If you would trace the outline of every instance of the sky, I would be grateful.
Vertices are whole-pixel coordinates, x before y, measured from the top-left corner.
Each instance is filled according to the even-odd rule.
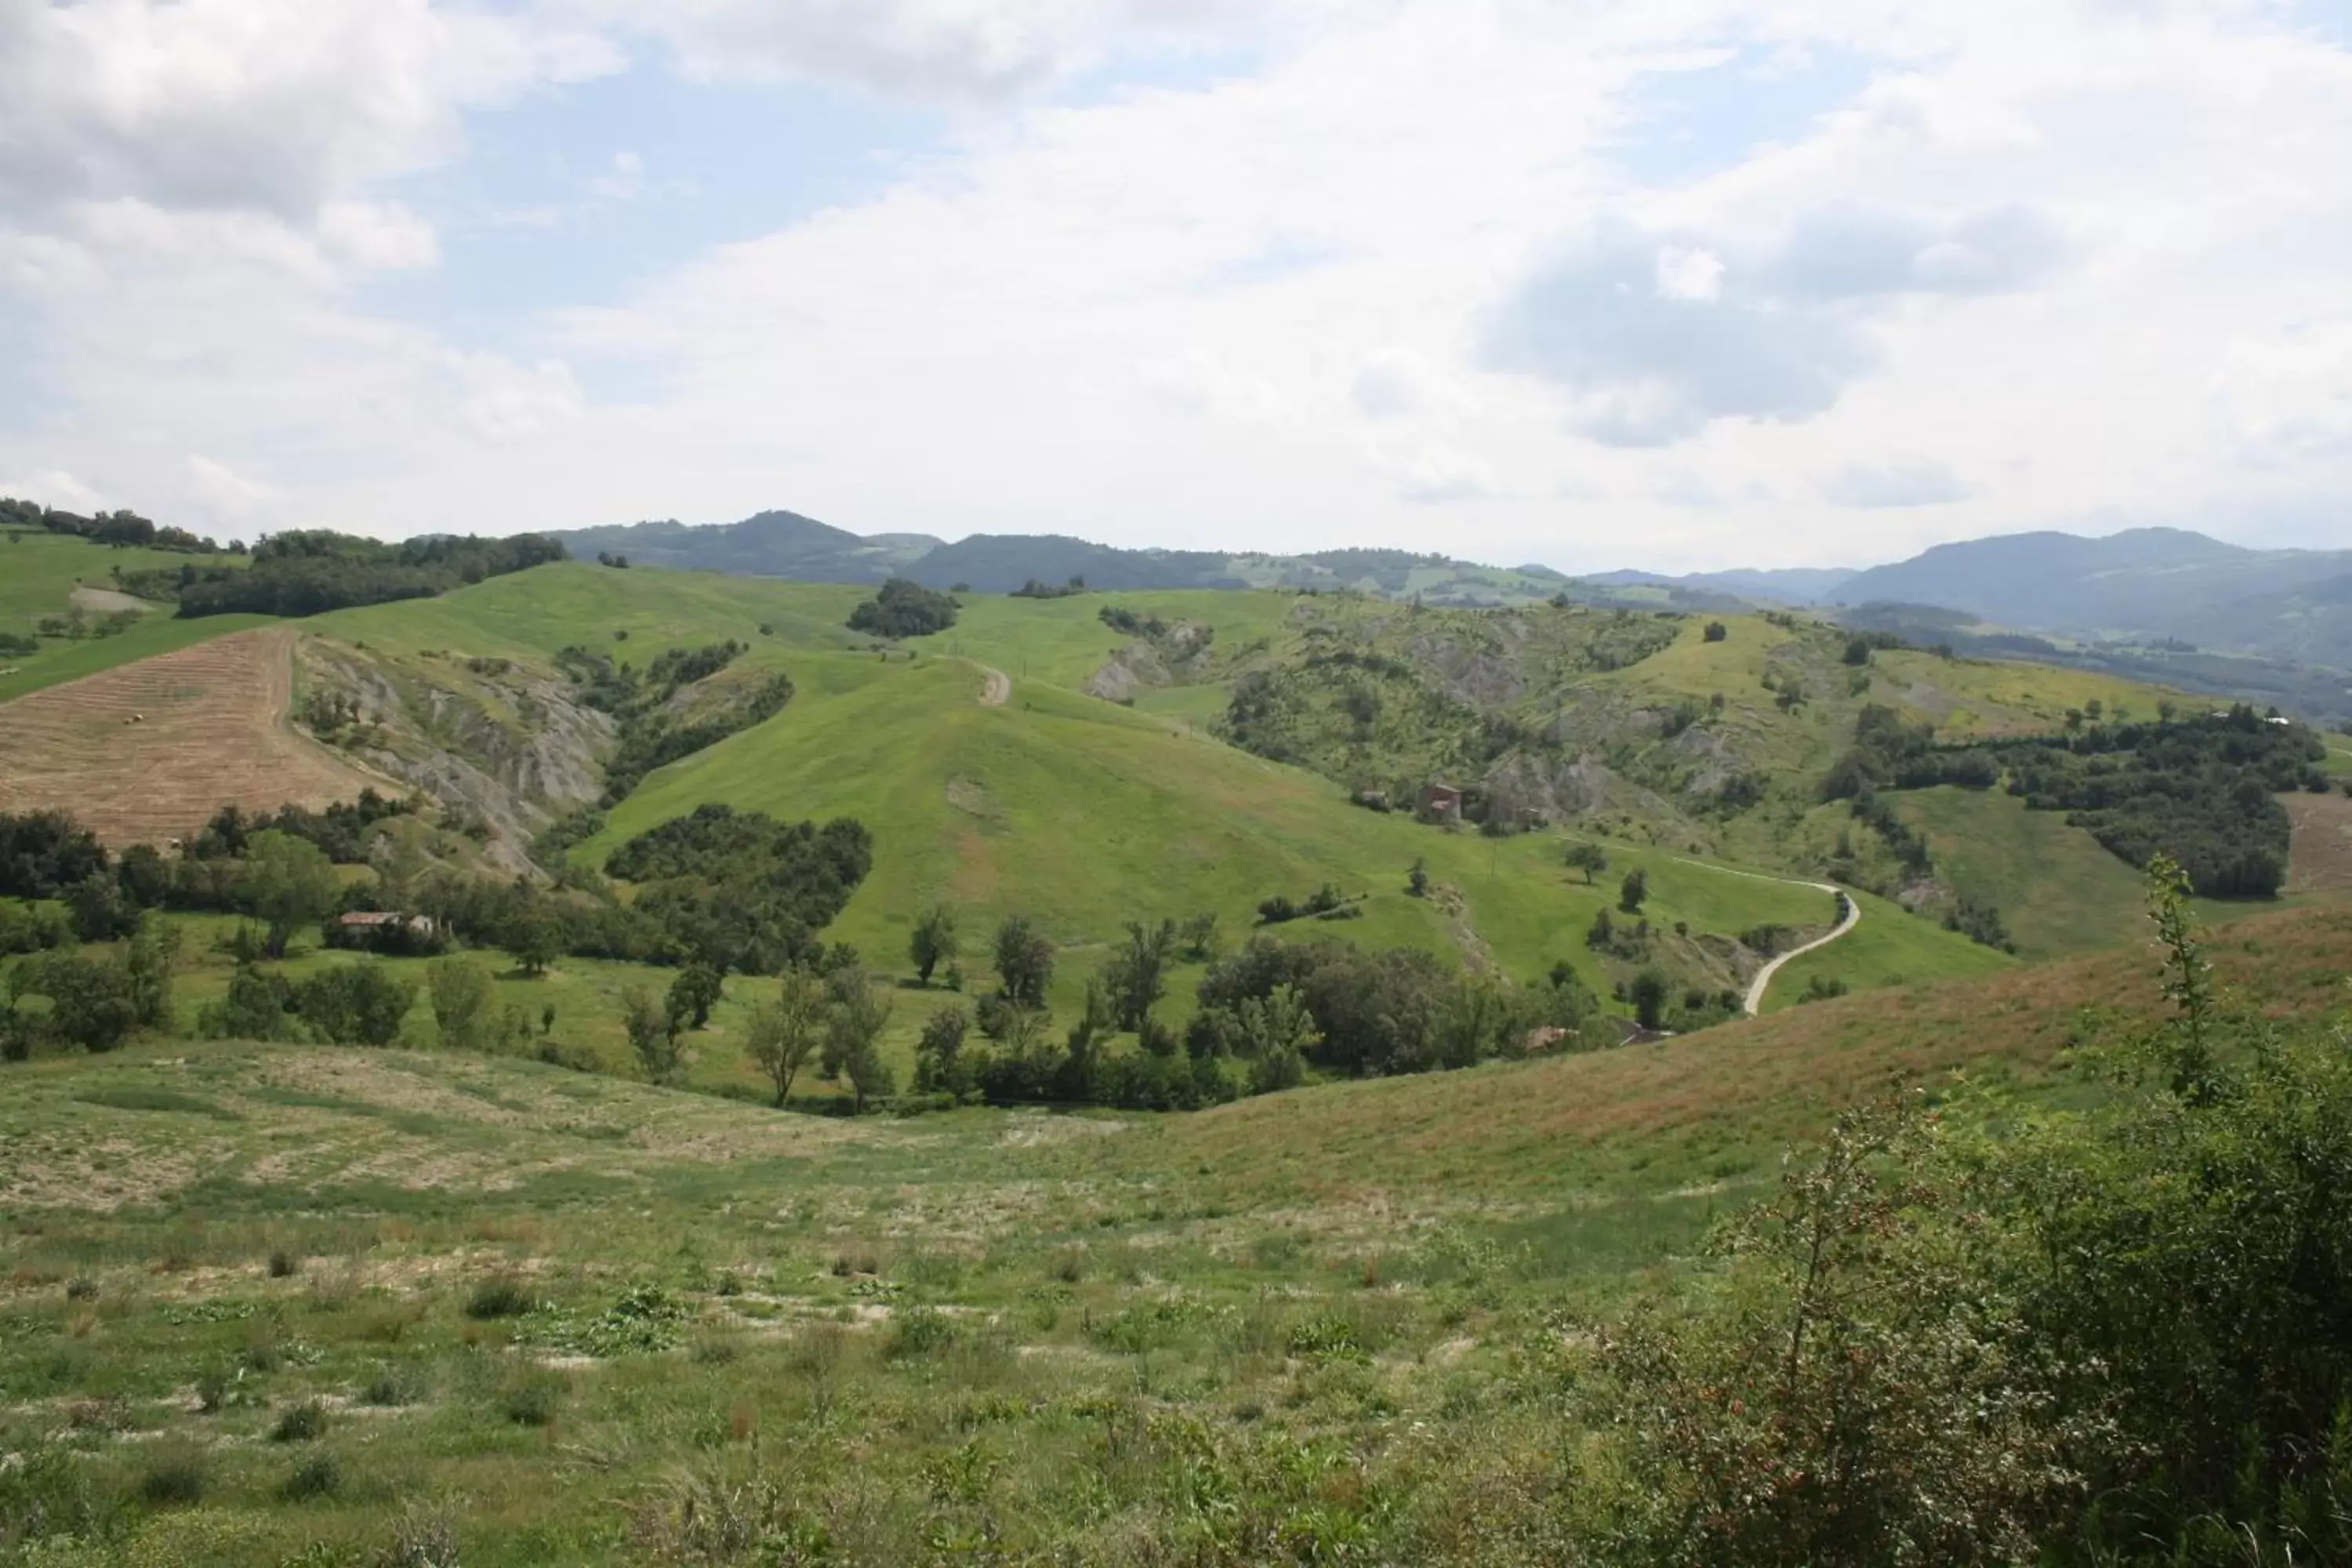
[[[1863,565],[1988,532],[2184,525],[2248,544],[2352,547],[2352,0],[0,0],[0,491],[80,510],[120,506],[226,538],[313,525],[392,537],[800,511],[861,532],[1056,531],[1128,546],[1298,551],[1370,544],[1577,570]]]

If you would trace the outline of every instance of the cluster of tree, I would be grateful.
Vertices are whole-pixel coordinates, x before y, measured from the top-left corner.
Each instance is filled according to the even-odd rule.
[[[1356,912],[1353,902],[1330,883],[1325,883],[1303,900],[1294,900],[1286,895],[1274,895],[1261,901],[1256,909],[1260,925],[1273,926],[1304,919],[1344,919]]]
[[[223,548],[214,541],[175,527],[163,526],[125,509],[86,517],[24,500],[0,496],[0,526],[36,529],[119,547],[136,547],[195,553],[218,553]],[[230,552],[243,553],[241,542],[227,546]]]
[[[1832,801],[1850,799],[1875,788],[1917,789],[1948,784],[1981,790],[1999,784],[2000,770],[1995,754],[1979,746],[1938,746],[1932,724],[1906,722],[1896,710],[1879,704],[1866,704],[1858,716],[1854,741],[1823,782],[1822,798]]]
[[[1157,616],[1139,615],[1131,609],[1117,605],[1104,605],[1098,612],[1098,617],[1105,626],[1129,637],[1150,639],[1165,637],[1169,630],[1168,625]]]
[[[0,992],[0,1059],[22,1061],[40,1044],[104,1052],[119,1047],[136,1030],[170,1027],[173,1012],[173,978],[180,942],[176,926],[163,923],[140,929],[115,952],[95,955],[58,949],[21,959],[9,970]],[[40,998],[46,1007],[30,1009],[22,1005],[27,998]]]
[[[955,624],[961,605],[953,595],[930,590],[905,578],[890,578],[874,596],[856,605],[846,622],[851,630],[895,639],[931,635],[950,628]]]
[[[273,817],[248,819],[233,807],[224,808],[187,856],[169,858],[152,846],[132,845],[118,858],[110,857],[91,833],[63,813],[0,814],[0,895],[64,901],[72,933],[82,942],[109,942],[135,934],[150,910],[211,910],[243,913],[267,924],[269,955],[281,955],[294,931],[339,910],[345,895],[326,851],[310,838],[263,823],[287,820],[289,812],[336,843],[362,810],[406,810],[405,805],[372,797],[371,805],[341,814],[310,814],[296,806]],[[27,916],[10,924],[40,926],[40,916]]]
[[[2032,809],[2062,811],[2118,857],[2140,865],[2163,852],[2183,866],[2197,893],[2213,898],[2274,896],[2284,879],[2292,825],[2275,795],[2300,789],[2326,789],[2325,745],[2316,733],[2240,705],[2226,712],[2167,722],[2100,724],[2074,734],[2009,744],[2000,753],[2011,776],[2010,789]]]
[[[646,774],[762,722],[782,710],[795,694],[793,681],[782,672],[680,708],[677,694],[721,673],[747,650],[745,644],[731,642],[664,651],[642,669],[578,645],[560,650],[555,662],[580,687],[583,702],[615,718],[619,742],[606,764],[606,786],[601,803],[607,808],[629,795]]]
[[[2017,950],[1997,906],[1960,894],[1942,916],[1945,929],[1965,935],[1979,944],[2012,953]]]
[[[334,964],[297,980],[253,963],[239,963],[224,995],[199,1011],[196,1031],[205,1038],[288,1041],[384,1047],[398,1042],[418,991],[417,980],[399,974],[378,962],[364,960]],[[437,1018],[444,1018],[443,964],[470,965],[467,960],[442,960],[428,969]],[[445,1021],[444,1040],[460,1043]],[[483,1005],[487,1007],[488,976],[482,975]],[[479,1035],[467,1036],[464,1043],[478,1043]]]
[[[69,641],[110,637],[138,624],[144,613],[137,609],[118,610],[94,616],[77,605],[61,614],[40,617],[36,626],[37,636],[29,637],[15,633],[0,632],[0,657],[29,656],[39,651],[41,637]]]
[[[1035,599],[1055,599],[1082,595],[1089,591],[1084,575],[1072,575],[1061,584],[1047,583],[1033,576],[1026,579],[1021,586],[1011,591],[1010,596]]]
[[[2155,907],[2171,1016],[2095,1053],[2096,1091],[2044,1110],[1980,1092],[1938,1110],[1895,1100],[1846,1114],[1820,1154],[1792,1168],[1777,1197],[1723,1228],[1716,1247],[1727,1280],[1675,1311],[1640,1310],[1605,1331],[1571,1387],[1600,1438],[1579,1504],[1614,1563],[2276,1563],[2352,1560],[2344,1479],[2352,1463],[2352,1068],[2329,1022],[2295,1027],[2226,1014],[2187,922],[2185,878],[2159,863]]]
[[[638,885],[632,910],[660,925],[677,955],[723,973],[771,973],[810,962],[823,950],[819,933],[836,917],[872,867],[872,839],[861,823],[845,817],[818,827],[814,823],[783,824],[757,812],[739,813],[721,804],[709,804],[623,844],[606,859],[606,874]]]
[[[1420,949],[1371,952],[1331,939],[1297,944],[1258,935],[1231,956],[1212,965],[1198,987],[1199,1010],[1186,1034],[1186,1045],[1201,1055],[1245,1054],[1263,1036],[1252,1026],[1247,1008],[1267,1006],[1286,989],[1312,1025],[1314,1038],[1297,1041],[1300,1060],[1328,1072],[1351,1076],[1383,1076],[1468,1066],[1492,1057],[1519,1054],[1538,1031],[1559,1030],[1573,1037],[1594,1009],[1594,998],[1566,966],[1556,967],[1547,983],[1517,988],[1490,977],[1461,972]]]
[[[438,595],[460,586],[567,558],[562,543],[530,533],[502,539],[433,535],[392,543],[326,531],[295,531],[271,536],[254,546],[248,568],[210,567],[121,575],[126,590],[149,597],[176,599],[183,618],[236,613],[298,616],[359,605]]]
[[[109,858],[95,835],[61,810],[38,810],[23,814],[0,813],[0,896],[31,899],[54,899],[64,889],[106,869]]]
[[[372,787],[364,787],[353,802],[333,802],[319,812],[290,803],[274,813],[249,815],[233,804],[224,805],[185,847],[186,855],[197,859],[242,858],[254,837],[266,831],[284,833],[316,845],[336,864],[364,864],[368,859],[368,830],[380,822],[419,813],[421,801],[386,797]]]
[[[869,1099],[896,1092],[896,1074],[878,1051],[878,1043],[894,1008],[888,991],[859,963],[848,963],[793,968],[783,975],[775,1000],[756,1005],[745,1032],[745,1053],[773,1085],[775,1105],[783,1108],[801,1072],[814,1062],[819,1076],[828,1081],[847,1080],[853,1094],[853,1113],[861,1113]],[[658,1038],[647,1016],[644,1032],[648,1042]],[[640,1028],[632,1025],[632,1042],[638,1040]]]

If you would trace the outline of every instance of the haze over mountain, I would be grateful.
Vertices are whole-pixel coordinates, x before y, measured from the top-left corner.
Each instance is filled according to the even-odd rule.
[[[974,534],[950,543],[920,533],[864,536],[789,511],[770,510],[733,524],[693,526],[667,521],[560,533],[575,554],[620,553],[637,564],[824,582],[871,583],[899,574],[930,587],[1003,593],[1082,578],[1090,588],[1118,590],[1269,586],[1341,588],[1459,603],[1511,604],[1566,593],[1584,600],[1654,597],[1687,609],[1737,602],[1824,608],[1906,605],[1960,613],[1992,628],[2137,644],[2177,644],[2300,664],[2352,669],[2352,552],[2252,550],[2185,530],[2145,527],[2097,539],[2042,531],[1937,546],[1906,561],[1863,569],[1723,570],[1673,576],[1632,568],[1573,578],[1540,563],[1507,568],[1399,551],[1339,550],[1295,555],[1120,548],[1059,534]]]

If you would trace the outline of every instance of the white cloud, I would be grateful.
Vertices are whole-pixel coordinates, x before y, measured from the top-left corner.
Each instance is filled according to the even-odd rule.
[[[572,0],[578,15],[661,39],[688,74],[708,79],[810,79],[840,81],[901,97],[980,103],[1042,88],[1126,47],[1180,48],[1276,27],[1288,16],[1336,10],[1329,0]]]
[[[453,411],[460,426],[485,440],[500,445],[535,440],[579,418],[585,407],[585,398],[568,365],[551,359],[522,366],[497,356],[475,354],[458,357],[450,367],[459,389]]]
[[[2305,458],[2352,454],[2352,314],[2328,322],[2296,323],[2267,335],[2242,337],[2231,343],[2212,378],[2210,391],[2215,415],[2225,437],[2241,444],[2250,459],[2265,465],[2290,464]]]
[[[2345,404],[2352,279],[2352,58],[2259,7],[2037,0],[1895,11],[1863,0],[1612,0],[1570,7],[1533,0],[1286,0],[1264,8],[1164,0],[548,0],[541,12],[465,15],[425,0],[0,5],[0,303],[22,323],[37,412],[0,424],[0,472],[66,470],[155,516],[202,506],[187,454],[230,454],[299,515],[383,531],[735,515],[779,503],[871,530],[1057,529],[1135,544],[1426,543],[1433,500],[1457,501],[1444,548],[1576,566],[1858,561],[1994,528],[2225,517],[2251,538],[2352,490]],[[478,322],[385,317],[352,284],[368,272],[465,264],[400,174],[462,156],[483,107],[613,61],[545,16],[597,24],[705,75],[835,81],[965,108],[885,192],[692,257],[586,308]],[[1644,184],[1614,156],[1651,74],[1723,55],[1727,41],[1793,60],[1810,52],[1867,62],[1870,81],[1696,176]],[[658,219],[617,196],[650,176],[584,126],[573,174],[515,206],[607,182],[616,226]],[[1122,76],[1139,54],[1199,47],[1211,72]]]
[[[1413,441],[1401,444],[1384,444],[1375,447],[1375,461],[1393,479],[1396,496],[1417,506],[1486,500],[1502,492],[1493,465],[1475,454],[1441,442]]]
[[[0,478],[0,496],[35,501],[43,506],[87,516],[113,509],[103,494],[64,469],[50,469],[14,479]]]
[[[1821,486],[1822,495],[1838,505],[1871,510],[1886,510],[1946,505],[1968,499],[1969,489],[1948,468],[1933,462],[1885,465],[1851,464],[1830,477]]]
[[[1725,263],[1706,248],[1668,246],[1658,250],[1656,261],[1656,292],[1660,298],[1672,300],[1713,301],[1720,297]]]
[[[190,491],[205,513],[204,521],[211,528],[233,537],[251,538],[265,530],[263,525],[278,511],[283,495],[278,489],[237,472],[223,462],[200,455],[192,455],[188,460]]]
[[[638,153],[626,150],[615,153],[606,172],[590,182],[591,195],[601,200],[610,202],[626,202],[634,199],[643,191],[645,172],[644,161]]]
[[[251,208],[299,222],[354,185],[446,156],[457,146],[459,109],[504,101],[535,80],[572,79],[614,68],[616,54],[594,37],[415,0],[0,0],[0,191],[20,210],[86,200],[131,199],[165,208]]]
[[[1183,414],[1239,421],[1276,421],[1292,414],[1291,404],[1270,381],[1232,369],[1215,354],[1195,348],[1139,366],[1139,380],[1154,399],[1166,407]]]
[[[352,201],[327,203],[319,213],[318,238],[331,258],[362,272],[428,268],[436,265],[439,256],[437,240],[432,226],[410,209],[397,204]]]

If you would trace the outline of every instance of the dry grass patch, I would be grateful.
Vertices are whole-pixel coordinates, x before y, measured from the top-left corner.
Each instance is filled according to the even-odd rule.
[[[369,784],[395,791],[390,782],[362,771],[290,727],[292,631],[274,628],[236,634],[47,689],[0,707],[0,810],[65,809],[114,847],[191,836],[224,803],[262,811],[295,802],[314,808],[353,796]]]
[[[2334,793],[2323,794],[2298,793],[2281,797],[2293,825],[2287,890],[2290,894],[2338,894],[2352,890],[2352,797]]]

